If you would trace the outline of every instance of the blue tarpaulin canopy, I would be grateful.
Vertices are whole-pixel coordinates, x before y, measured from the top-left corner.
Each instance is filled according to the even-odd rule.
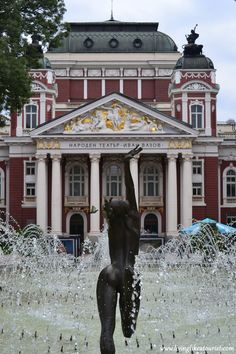
[[[194,234],[198,233],[201,228],[202,225],[204,224],[208,224],[214,226],[216,226],[217,230],[222,234],[229,235],[236,234],[236,228],[220,223],[214,220],[209,218],[205,218],[205,219],[195,222],[190,226],[182,229],[180,230],[180,234]]]

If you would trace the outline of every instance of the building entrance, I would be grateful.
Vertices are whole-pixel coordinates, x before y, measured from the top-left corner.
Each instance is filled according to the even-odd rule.
[[[81,214],[73,214],[70,219],[70,226],[69,231],[70,235],[80,235],[80,242],[83,242],[84,240],[84,222],[83,218]]]
[[[150,213],[146,215],[144,219],[144,229],[147,233],[154,234],[158,234],[158,219],[156,215],[152,213]]]

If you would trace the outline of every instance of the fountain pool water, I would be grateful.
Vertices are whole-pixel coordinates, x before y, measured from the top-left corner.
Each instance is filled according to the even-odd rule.
[[[29,227],[24,234],[19,236],[14,229],[1,222],[1,234],[0,243],[8,255],[0,255],[0,354],[7,354],[81,353],[92,354],[99,354],[100,323],[96,303],[96,283],[99,272],[109,260],[105,248],[106,234],[94,254],[83,256],[77,259],[59,252],[60,246],[58,240],[51,235],[35,234],[33,227]],[[137,267],[142,279],[141,305],[136,332],[131,339],[125,339],[122,334],[119,316],[117,312],[117,322],[114,336],[117,354],[130,353],[195,353],[236,353],[236,249],[233,241],[222,250],[214,242],[211,230],[207,230],[208,237],[208,246],[198,250],[187,236],[173,240],[163,247],[157,250],[152,249],[138,256]]]

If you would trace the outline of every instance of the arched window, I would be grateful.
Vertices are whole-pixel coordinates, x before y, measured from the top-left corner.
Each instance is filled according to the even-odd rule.
[[[223,174],[223,204],[232,207],[232,206],[236,206],[236,168],[231,162],[230,165],[224,169]]]
[[[36,128],[38,121],[38,106],[35,104],[28,104],[26,105],[25,106],[25,128],[27,129],[31,129]]]
[[[193,128],[198,129],[202,129],[203,127],[203,106],[199,104],[192,104],[191,107],[191,112],[190,110],[191,118],[191,123],[193,127]]]
[[[85,195],[85,175],[84,168],[81,166],[77,164],[71,167],[69,171],[69,196],[76,197],[80,197]]]
[[[226,174],[226,197],[229,198],[236,198],[236,173],[235,169],[229,169]]]
[[[113,164],[109,166],[108,166],[106,170],[106,196],[114,197],[118,197],[122,196],[122,174],[120,166],[116,165],[117,164]]]
[[[150,165],[150,166],[145,167],[143,171],[143,196],[158,196],[159,194],[159,177],[158,170],[154,165]]]
[[[160,161],[152,159],[141,162],[140,169],[140,201],[139,199],[140,206],[163,206],[163,171],[162,164]]]

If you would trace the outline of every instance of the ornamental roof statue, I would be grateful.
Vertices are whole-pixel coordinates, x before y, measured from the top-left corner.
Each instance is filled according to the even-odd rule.
[[[199,34],[195,32],[197,25],[196,23],[196,25],[189,35],[186,35],[186,37],[188,44],[185,44],[184,47],[184,56],[197,56],[202,55],[202,51],[203,45],[201,45],[195,44],[196,39],[199,37]]]

